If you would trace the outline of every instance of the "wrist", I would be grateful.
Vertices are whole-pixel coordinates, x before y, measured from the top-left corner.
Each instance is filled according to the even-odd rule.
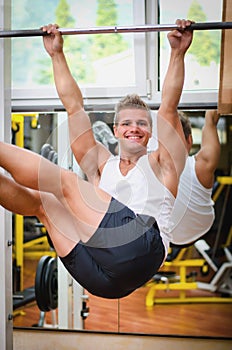
[[[59,51],[55,51],[50,55],[52,60],[54,61],[58,61],[66,59],[65,58],[63,50]]]
[[[179,49],[172,48],[171,51],[171,57],[182,58],[185,56],[186,51],[183,51]]]

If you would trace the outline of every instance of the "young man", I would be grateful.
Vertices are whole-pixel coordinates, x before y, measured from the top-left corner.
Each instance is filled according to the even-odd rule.
[[[200,149],[196,154],[187,157],[184,169],[181,175],[177,195],[172,213],[171,220],[173,227],[171,233],[171,242],[177,245],[181,245],[190,244],[196,241],[208,231],[212,225],[215,218],[214,205],[212,198],[212,194],[213,184],[215,180],[214,175],[219,161],[220,153],[220,144],[217,129],[217,125],[219,116],[216,110],[207,110],[205,114],[205,124],[202,130],[202,140]],[[123,180],[123,176],[119,175],[118,170],[119,158],[115,157],[104,167],[100,183],[103,189],[119,200],[124,202],[123,198],[127,198],[127,193],[123,187],[119,188],[118,182]],[[180,117],[186,141],[186,146],[189,154],[193,145],[191,123],[187,117],[183,112],[179,112]],[[110,140],[113,138],[113,133],[111,132]],[[157,129],[154,125],[153,130]],[[153,120],[153,124],[155,124],[155,120]]]
[[[136,104],[133,98],[117,115],[115,132],[120,144],[120,171],[125,177],[134,172],[139,174],[138,178],[134,177],[135,183],[128,181],[127,188],[134,190],[135,208],[131,202],[126,206],[101,189],[99,185],[104,166],[111,156],[110,152],[94,138],[89,118],[83,109],[83,102],[81,93],[69,70],[63,51],[63,41],[56,25],[50,25],[43,28],[51,35],[44,37],[44,44],[52,59],[56,86],[60,97],[68,113],[69,117],[71,148],[83,172],[87,175],[88,183],[72,172],[61,168],[42,157],[27,150],[5,143],[0,143],[0,166],[12,175],[13,180],[4,175],[0,174],[0,204],[10,211],[27,216],[36,216],[44,224],[63,263],[72,276],[91,293],[106,298],[119,298],[129,294],[149,280],[161,266],[166,257],[169,241],[169,221],[178,187],[179,178],[184,167],[187,152],[182,128],[177,109],[184,82],[184,56],[192,40],[192,32],[183,30],[192,22],[177,20],[180,30],[174,30],[168,34],[171,50],[170,61],[163,87],[162,101],[158,115],[159,145],[157,150],[147,156],[146,147],[151,134],[151,121],[150,112],[145,104],[136,96]],[[144,163],[146,167],[145,173],[143,167]],[[150,181],[155,185],[150,187]]]

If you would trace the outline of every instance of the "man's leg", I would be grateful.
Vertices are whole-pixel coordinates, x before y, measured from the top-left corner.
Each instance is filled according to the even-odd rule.
[[[13,179],[6,175],[0,174],[0,205],[6,209],[16,214],[27,216],[37,216],[41,202],[39,192],[30,189],[19,185]]]
[[[202,130],[202,142],[200,151],[195,155],[196,161],[196,174],[199,180],[204,187],[209,188],[213,187],[214,179],[214,173],[218,165],[219,160],[220,156],[220,144],[218,135],[217,130],[217,125],[219,118],[219,116],[216,110],[207,110],[205,116],[205,124]]]
[[[69,238],[77,241],[73,228],[74,228],[84,242],[90,238],[96,230],[103,218],[108,208],[111,197],[103,191],[87,182],[79,178],[76,174],[61,168],[35,153],[13,145],[4,143],[0,143],[0,165],[11,174],[15,181],[23,187],[27,187],[40,192],[42,206],[48,220],[52,225],[57,225],[61,234],[69,234]],[[63,224],[69,222],[72,217],[73,226],[69,233],[65,227],[69,225]],[[53,205],[54,201],[54,195],[56,198],[56,205]],[[49,197],[47,193],[53,194],[53,197]]]
[[[4,175],[0,172],[0,205],[6,209],[16,214],[27,216],[36,216],[40,222],[44,224],[53,242],[55,249],[59,256],[64,256],[68,254],[70,250],[74,247],[81,238],[76,228],[75,221],[68,211],[61,204],[54,195],[47,193],[42,194],[35,190],[30,189],[20,185],[8,176]],[[45,204],[52,215],[46,212],[42,204],[42,200]]]

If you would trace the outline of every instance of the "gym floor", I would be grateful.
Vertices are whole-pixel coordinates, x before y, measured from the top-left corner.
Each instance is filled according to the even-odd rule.
[[[84,327],[86,330],[134,333],[162,334],[218,337],[232,337],[232,303],[196,303],[176,304],[172,303],[166,304],[156,304],[150,309],[146,307],[145,302],[146,295],[148,291],[148,287],[142,287],[127,297],[120,300],[107,300],[95,297],[88,293],[89,298],[87,305],[90,309],[88,317],[84,322]],[[15,312],[14,321],[14,327],[32,327],[38,324],[40,317],[40,311],[37,306],[36,301]],[[31,287],[33,284],[38,261],[29,260],[25,261],[24,274],[24,288]],[[211,294],[197,290],[188,292],[190,296],[207,296]],[[51,311],[46,314],[46,324],[51,324]],[[177,292],[164,292],[158,291],[156,296],[167,296],[167,293],[175,293]]]

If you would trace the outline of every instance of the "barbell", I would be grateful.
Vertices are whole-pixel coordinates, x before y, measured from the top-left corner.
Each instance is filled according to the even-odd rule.
[[[150,32],[171,31],[180,28],[175,24],[159,24],[155,25],[148,25],[126,26],[109,26],[86,28],[58,28],[59,32],[63,35],[71,35],[94,34],[121,33],[129,33]],[[21,37],[44,36],[48,34],[41,29],[26,29],[22,30],[4,30],[0,31],[0,38]],[[187,30],[211,30],[228,29],[232,29],[232,22],[206,22],[202,23],[193,23],[185,29]]]

